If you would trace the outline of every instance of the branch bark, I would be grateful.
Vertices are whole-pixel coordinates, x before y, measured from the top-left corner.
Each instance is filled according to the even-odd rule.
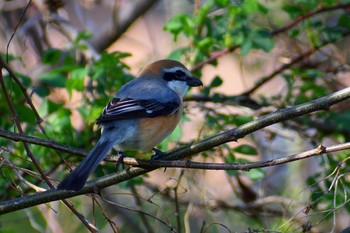
[[[238,139],[258,130],[273,124],[284,121],[310,113],[322,110],[327,110],[333,105],[350,98],[350,87],[349,87],[321,98],[302,104],[288,108],[282,109],[235,128],[223,132],[219,134],[196,143],[191,144],[168,153],[163,156],[164,160],[170,160],[181,159],[201,152],[231,141],[237,141]],[[0,214],[3,214],[45,203],[89,193],[95,193],[102,189],[107,187],[146,173],[156,169],[157,168],[141,168],[131,167],[130,169],[114,174],[110,174],[93,180],[87,183],[83,189],[77,192],[60,190],[49,190],[44,192],[26,196],[12,200],[6,201],[0,204]],[[246,170],[255,168],[254,166],[245,164]],[[294,160],[284,158],[286,163]],[[269,161],[272,166],[277,161]],[[244,171],[243,163],[241,167]],[[323,153],[322,151],[318,153]]]

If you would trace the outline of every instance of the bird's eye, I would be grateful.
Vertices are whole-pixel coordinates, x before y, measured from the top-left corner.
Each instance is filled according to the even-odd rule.
[[[176,78],[178,79],[182,79],[185,75],[185,73],[184,72],[180,70],[176,70],[174,73]]]

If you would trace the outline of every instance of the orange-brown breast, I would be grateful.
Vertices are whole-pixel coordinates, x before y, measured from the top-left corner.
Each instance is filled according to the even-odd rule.
[[[181,110],[173,115],[169,116],[165,116],[152,118],[146,118],[140,119],[138,141],[140,144],[138,149],[144,151],[149,151],[157,145],[167,136],[174,130],[178,123],[180,119],[181,114]]]

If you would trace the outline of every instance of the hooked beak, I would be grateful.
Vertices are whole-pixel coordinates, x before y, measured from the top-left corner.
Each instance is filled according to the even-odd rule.
[[[189,76],[186,80],[187,84],[190,86],[194,87],[199,86],[203,86],[203,83],[198,78],[191,76],[190,78]]]

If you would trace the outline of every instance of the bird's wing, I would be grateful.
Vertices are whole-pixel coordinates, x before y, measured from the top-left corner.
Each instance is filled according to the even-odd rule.
[[[130,119],[149,117],[162,116],[170,115],[174,113],[178,110],[180,106],[180,102],[174,101],[162,102],[158,100],[152,99],[140,99],[142,100],[129,98],[122,99],[115,97],[109,103],[104,109],[100,117],[96,121],[97,125],[98,124],[115,120]]]

